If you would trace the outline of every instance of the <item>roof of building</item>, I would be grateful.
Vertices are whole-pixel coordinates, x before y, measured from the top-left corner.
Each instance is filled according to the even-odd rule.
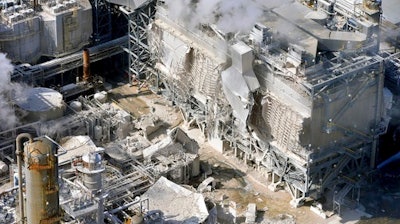
[[[149,198],[149,211],[155,211],[160,210],[164,215],[166,221],[174,221],[188,223],[200,223],[204,222],[207,218],[209,214],[202,194],[193,192],[181,186],[170,181],[164,177],[160,177],[156,183],[151,187],[148,190],[141,198]]]

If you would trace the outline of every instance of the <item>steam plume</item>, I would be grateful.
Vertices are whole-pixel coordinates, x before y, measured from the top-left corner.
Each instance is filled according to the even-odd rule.
[[[10,96],[15,94],[19,95],[19,93],[23,91],[24,87],[20,84],[11,82],[10,74],[13,70],[13,66],[10,61],[5,54],[0,53],[0,130],[6,130],[15,126],[19,122],[17,116],[16,116],[13,108],[10,103]]]
[[[225,32],[242,32],[250,30],[263,13],[262,8],[256,1],[252,0],[199,0],[195,1],[191,0],[166,0],[165,2],[168,7],[168,14],[171,19],[182,21],[190,28],[192,29],[196,27],[200,24],[216,24],[218,28]]]

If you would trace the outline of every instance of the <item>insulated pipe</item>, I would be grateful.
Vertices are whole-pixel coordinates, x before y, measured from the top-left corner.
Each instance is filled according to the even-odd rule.
[[[22,188],[22,166],[21,161],[22,163],[23,150],[21,150],[21,146],[20,143],[22,138],[27,138],[29,139],[29,143],[33,143],[33,139],[31,135],[27,133],[21,133],[23,134],[19,134],[16,138],[16,153],[17,157],[18,175],[18,179],[19,199],[19,205],[21,222],[22,224],[25,223],[24,204]]]
[[[83,51],[83,80],[84,82],[88,82],[90,78],[90,60],[89,49],[87,48],[86,47]]]
[[[140,197],[136,197],[135,196],[134,201],[128,203],[120,206],[119,207],[114,209],[110,211],[105,211],[104,214],[108,213],[115,214],[115,213],[125,209],[131,206],[140,202],[141,200],[141,198]]]
[[[377,166],[377,169],[381,169],[387,165],[397,160],[400,160],[400,152],[398,152],[398,153],[392,156],[388,159],[384,161]]]

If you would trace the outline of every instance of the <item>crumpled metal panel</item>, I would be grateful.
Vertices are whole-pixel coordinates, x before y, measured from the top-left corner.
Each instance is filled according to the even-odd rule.
[[[154,185],[148,189],[148,191],[142,195],[142,198],[149,198],[149,212],[156,211],[162,211],[166,220],[164,221],[169,221],[179,223],[203,223],[207,218],[209,214],[202,194],[193,192],[181,186],[170,181],[164,177],[160,177]]]
[[[250,93],[261,87],[254,73],[252,63],[254,58],[253,54],[252,49],[243,42],[240,42],[232,46],[231,50],[232,62],[232,66],[227,69],[221,73],[223,91],[233,110],[233,114],[236,118],[240,120],[244,128],[251,109],[253,104],[253,98]]]

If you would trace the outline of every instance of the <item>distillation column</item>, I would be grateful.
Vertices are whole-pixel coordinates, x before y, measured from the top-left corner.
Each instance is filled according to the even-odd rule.
[[[17,138],[17,160],[19,172],[19,180],[20,197],[21,223],[33,224],[42,223],[59,223],[60,218],[59,213],[59,206],[57,158],[54,153],[55,151],[51,142],[44,138],[33,140],[29,134],[20,134]],[[26,203],[24,207],[22,187],[22,160],[24,164],[25,182]],[[24,145],[24,150],[22,151],[19,143],[22,137],[28,138],[29,142]]]

